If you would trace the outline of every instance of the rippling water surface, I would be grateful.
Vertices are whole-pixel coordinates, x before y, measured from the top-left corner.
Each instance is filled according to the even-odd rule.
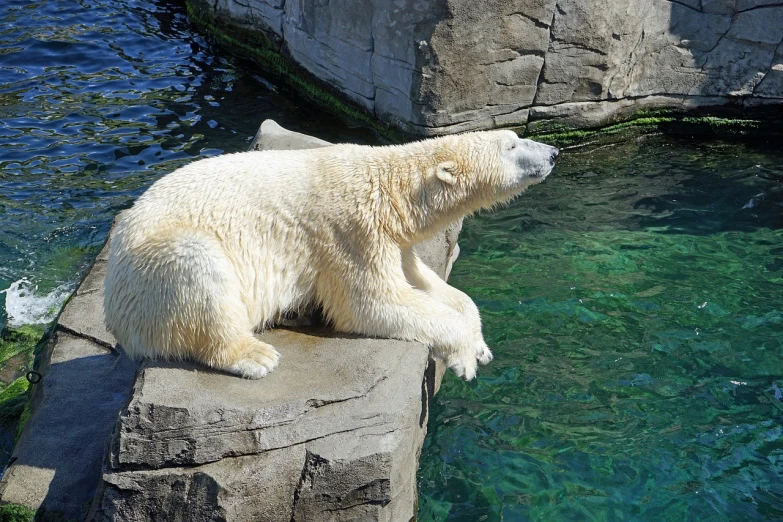
[[[116,212],[125,207],[159,176],[196,157],[245,150],[263,118],[274,118],[282,125],[335,141],[373,141],[369,132],[351,128],[305,104],[284,95],[259,75],[258,68],[227,59],[226,55],[196,34],[181,3],[158,0],[3,0],[0,10],[0,291],[0,305],[5,300],[11,325],[50,321],[103,242]],[[0,330],[5,315],[0,307]]]
[[[779,148],[728,142],[653,137],[603,149],[566,153],[544,185],[533,187],[508,208],[467,221],[461,237],[462,253],[450,281],[474,297],[482,312],[486,337],[495,354],[494,362],[480,370],[478,381],[467,385],[448,374],[433,407],[419,476],[421,520],[783,520],[783,199],[783,154]]]

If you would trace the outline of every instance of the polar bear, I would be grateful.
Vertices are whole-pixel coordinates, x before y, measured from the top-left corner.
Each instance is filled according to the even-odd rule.
[[[487,364],[493,357],[482,336],[480,315],[469,296],[447,284],[420,260],[411,248],[462,216],[508,201],[531,185],[541,182],[551,171],[559,150],[504,130],[446,136],[398,146],[335,145],[313,150],[244,152],[203,159],[176,170],[155,182],[119,220],[113,233],[105,283],[104,308],[106,325],[129,355],[173,359],[189,359],[249,379],[263,378],[279,364],[279,352],[252,335],[282,313],[317,302],[334,328],[345,332],[423,342],[458,375],[468,381],[476,375],[477,363]]]

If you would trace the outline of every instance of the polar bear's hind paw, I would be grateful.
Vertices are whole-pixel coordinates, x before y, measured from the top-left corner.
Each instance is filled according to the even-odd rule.
[[[233,364],[225,368],[228,372],[242,377],[248,379],[259,379],[264,377],[276,368],[279,363],[280,355],[271,345],[254,339],[255,342],[250,345],[243,355]]]

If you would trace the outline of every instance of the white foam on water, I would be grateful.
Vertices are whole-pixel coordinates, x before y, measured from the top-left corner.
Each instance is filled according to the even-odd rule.
[[[33,283],[25,277],[11,284],[9,288],[0,291],[6,293],[5,306],[8,319],[7,322],[8,326],[17,327],[32,324],[45,324],[54,320],[63,305],[73,290],[67,285],[63,284],[45,295],[39,295],[38,290],[38,285]]]

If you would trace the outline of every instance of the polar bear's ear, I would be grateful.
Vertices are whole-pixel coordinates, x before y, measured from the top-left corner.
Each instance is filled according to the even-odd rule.
[[[444,183],[449,185],[453,185],[456,183],[456,179],[454,175],[457,169],[457,163],[450,161],[439,163],[436,169],[436,176]]]

